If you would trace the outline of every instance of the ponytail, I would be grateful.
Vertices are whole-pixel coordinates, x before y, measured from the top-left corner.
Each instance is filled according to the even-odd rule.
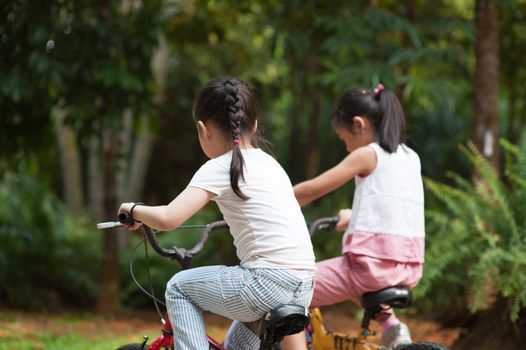
[[[375,94],[375,99],[378,101],[382,117],[377,129],[378,142],[381,147],[390,153],[395,152],[399,144],[404,143],[405,133],[405,115],[399,100],[395,93],[389,90],[382,90],[377,94]]]
[[[346,91],[340,99],[336,109],[332,117],[332,122],[333,126],[342,126],[352,130],[352,119],[356,116],[363,116],[368,118],[372,123],[376,131],[377,141],[384,150],[390,153],[395,152],[399,144],[404,143],[405,133],[405,115],[399,100],[396,95],[392,91],[384,89],[383,85],[380,83],[376,89],[355,89]]]

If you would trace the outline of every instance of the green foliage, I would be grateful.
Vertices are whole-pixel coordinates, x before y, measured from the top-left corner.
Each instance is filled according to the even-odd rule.
[[[22,158],[38,153],[44,163],[57,158],[44,152],[54,147],[52,108],[59,106],[68,112],[68,122],[73,125],[81,137],[90,136],[102,126],[119,128],[123,110],[128,109],[138,114],[151,112],[153,106],[150,61],[162,24],[161,1],[148,1],[126,7],[122,1],[113,0],[104,2],[60,0],[30,1],[15,0],[2,3],[0,9],[0,108],[3,114],[0,120],[0,148],[5,152],[0,159],[0,170],[4,168],[13,171]]]
[[[472,183],[455,174],[449,174],[455,184],[448,185],[425,178],[426,187],[443,205],[427,210],[426,214],[428,226],[426,269],[423,280],[418,290],[418,294],[433,293],[439,285],[443,291],[447,291],[449,301],[468,296],[468,306],[473,311],[484,308],[491,299],[499,294],[509,301],[511,319],[516,320],[520,310],[526,306],[526,206],[526,143],[515,145],[505,140],[501,140],[501,145],[504,152],[504,173],[501,179],[495,171],[472,143],[459,147],[475,169],[477,175]],[[461,291],[456,296],[450,293],[452,290]]]
[[[525,47],[526,43],[526,22],[523,17],[526,12],[526,1],[515,1],[507,0],[500,3],[499,28],[500,53],[501,59],[506,64],[501,64],[500,69],[500,73],[501,77],[500,84],[504,91],[506,98],[501,100],[501,107],[503,111],[499,116],[501,120],[500,126],[502,131],[503,136],[513,142],[518,142],[522,132],[526,126],[526,113],[523,112],[526,108],[526,86],[522,83],[526,78],[526,70],[519,68],[523,60],[521,53],[520,47]]]
[[[95,281],[99,266],[98,239],[87,218],[73,218],[68,215],[62,203],[50,192],[32,178],[21,174],[6,173],[0,181],[0,240],[2,244],[0,248],[0,297],[8,305],[24,309],[55,309],[63,306],[86,307],[93,302],[97,292]]]
[[[347,154],[333,133],[329,122],[334,103],[345,89],[360,86],[372,87],[380,80],[400,95],[407,116],[410,144],[421,155],[423,174],[438,181],[459,184],[448,211],[436,210],[440,197],[428,198],[428,262],[424,278],[443,283],[451,291],[462,293],[470,272],[453,263],[456,256],[463,256],[465,262],[479,260],[470,245],[473,231],[477,234],[475,244],[489,244],[494,234],[486,231],[481,214],[473,217],[471,231],[464,231],[465,222],[457,218],[450,220],[451,207],[461,213],[467,202],[475,212],[480,205],[469,202],[471,188],[458,176],[442,179],[446,167],[463,176],[469,172],[467,163],[455,149],[457,143],[468,138],[471,126],[475,35],[472,2],[423,2],[275,1],[130,1],[44,0],[40,1],[12,0],[0,6],[0,173],[28,168],[51,192],[61,187],[61,173],[51,110],[61,108],[68,113],[68,120],[77,132],[82,160],[88,151],[86,139],[108,124],[119,129],[123,110],[131,110],[133,115],[151,115],[154,147],[149,167],[146,203],[167,203],[182,189],[205,158],[199,147],[191,115],[193,96],[205,80],[220,75],[229,74],[241,76],[254,87],[263,112],[260,127],[267,138],[276,146],[272,149],[294,183],[305,179],[309,153],[319,156],[310,170],[317,173],[331,167]],[[501,49],[501,127],[503,135],[515,142],[524,125],[526,95],[522,47],[526,39],[525,2],[509,0],[501,3],[500,29]],[[350,206],[353,186],[348,186],[304,209],[308,221],[335,214],[338,209]],[[153,82],[150,64],[152,53],[158,44],[158,36],[164,36],[170,47],[166,84],[159,87]],[[317,256],[323,258],[339,254],[341,246],[340,236],[322,232],[314,238]],[[195,263],[234,261],[232,250],[210,248]],[[503,184],[517,187],[525,177],[524,170],[517,169],[516,173],[507,173]],[[208,217],[197,217],[195,223],[209,222],[217,217],[217,210],[207,210]],[[211,247],[231,247],[230,242],[218,236],[211,243]],[[519,194],[514,192],[518,199],[502,210],[518,211],[521,206]],[[488,254],[484,256],[485,265],[500,260],[503,256]],[[170,270],[169,262],[154,262],[155,268]],[[0,247],[0,256],[5,257],[13,243]],[[163,97],[158,105],[151,100],[156,91]],[[21,197],[18,188],[12,188],[10,196]],[[2,216],[1,227],[14,226]],[[519,233],[524,224],[518,219],[516,226]],[[37,219],[36,214],[26,219],[28,224]],[[443,232],[449,239],[433,238]],[[172,273],[164,273],[157,278],[163,280]],[[190,235],[183,245],[192,244]],[[517,156],[511,151],[511,164]],[[519,260],[510,249],[508,254]]]

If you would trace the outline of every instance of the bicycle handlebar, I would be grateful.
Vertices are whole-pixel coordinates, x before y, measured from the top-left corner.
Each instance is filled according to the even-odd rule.
[[[168,257],[177,261],[183,269],[188,268],[191,263],[192,257],[200,253],[209,237],[210,232],[228,227],[225,221],[221,220],[207,224],[201,233],[199,241],[190,249],[174,246],[168,249],[163,247],[159,242],[156,235],[157,231],[144,224],[141,226],[152,248],[160,255],[164,257]],[[312,238],[316,230],[333,230],[340,219],[339,216],[333,216],[331,217],[323,217],[316,220],[309,226],[309,233]],[[101,229],[119,226],[124,224],[132,226],[135,222],[129,213],[124,212],[119,214],[119,222],[98,223],[97,227]]]
[[[334,230],[334,229],[339,221],[340,220],[339,216],[334,216],[332,217],[323,217],[316,220],[309,226],[309,233],[311,237],[314,235],[315,231],[319,229],[324,230]]]
[[[156,235],[156,233],[160,231],[153,230],[148,226],[144,224],[141,226],[151,246],[159,255],[173,259],[177,261],[184,270],[190,266],[192,257],[198,254],[202,250],[212,231],[225,228],[229,228],[225,221],[215,221],[205,226],[201,233],[199,241],[190,249],[174,246],[168,249],[163,247],[159,242]],[[121,224],[132,225],[135,223],[133,219],[128,213],[124,212],[119,214],[119,221]]]

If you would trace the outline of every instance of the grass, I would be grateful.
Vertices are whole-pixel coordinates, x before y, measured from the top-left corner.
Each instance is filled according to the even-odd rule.
[[[3,350],[13,349],[24,350],[82,350],[105,349],[115,349],[119,346],[128,343],[130,341],[129,337],[110,337],[90,338],[77,334],[69,334],[61,336],[56,336],[49,333],[42,334],[36,334],[26,338],[27,339],[13,338],[0,338],[0,349]],[[131,342],[138,342],[140,338],[131,340]]]
[[[159,335],[162,326],[157,315],[153,313],[133,314],[111,319],[103,318],[93,314],[79,313],[46,314],[40,313],[27,313],[15,311],[0,311],[0,350],[81,350],[106,349],[111,350],[125,344],[142,342],[144,334],[153,339]],[[416,318],[402,316],[404,322],[408,323],[415,341],[429,341],[442,343],[450,347],[459,335],[459,329],[443,329],[436,323]],[[350,315],[348,311],[340,305],[323,309],[323,313],[327,327],[333,331],[353,334],[357,331],[360,320]],[[207,331],[215,340],[223,341],[230,321],[220,316],[205,313],[205,321],[207,325]]]
[[[133,342],[141,342],[143,335],[148,335],[152,339],[159,335],[161,325],[159,321],[152,318],[144,319],[134,317],[123,319],[104,319],[95,315],[83,314],[72,314],[54,315],[13,312],[0,312],[0,350],[9,350],[13,349],[22,350],[75,350],[114,349],[121,345]]]

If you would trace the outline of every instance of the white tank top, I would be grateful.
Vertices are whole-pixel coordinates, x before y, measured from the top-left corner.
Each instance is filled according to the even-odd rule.
[[[352,207],[352,213],[350,223],[343,240],[344,244],[344,251],[399,261],[406,261],[423,262],[425,229],[424,216],[424,194],[421,173],[420,159],[414,151],[405,145],[399,145],[395,153],[389,153],[380,147],[378,143],[372,143],[368,145],[375,151],[377,158],[376,168],[366,177],[355,176],[356,187]]]

